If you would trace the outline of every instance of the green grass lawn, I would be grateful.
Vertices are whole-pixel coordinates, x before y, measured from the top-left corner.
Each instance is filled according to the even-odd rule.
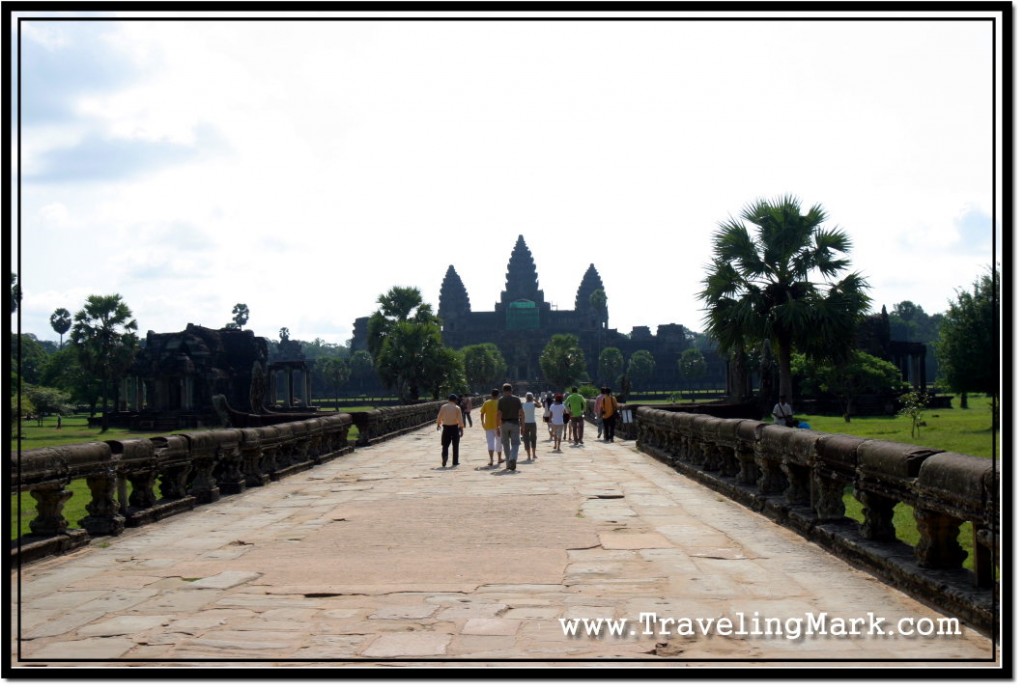
[[[991,398],[973,394],[968,400],[968,409],[960,409],[956,400],[953,408],[926,410],[923,417],[924,426],[919,428],[917,436],[911,436],[911,422],[909,418],[897,416],[855,417],[848,423],[840,416],[802,415],[797,408],[796,415],[798,420],[807,421],[812,429],[832,433],[846,434],[868,438],[905,443],[986,458],[994,458],[998,433],[993,434],[992,425]]]
[[[968,400],[968,409],[960,409],[956,400],[952,409],[927,410],[923,419],[926,425],[919,429],[919,435],[912,437],[910,419],[897,416],[854,418],[848,423],[840,416],[817,416],[795,415],[800,420],[806,420],[814,430],[905,443],[986,458],[994,458],[994,446],[1000,437],[992,431],[991,398],[973,394]],[[920,538],[911,507],[900,502],[895,508],[893,521],[898,540],[915,547]],[[974,566],[973,529],[971,523],[963,523],[960,528],[959,543],[969,553],[963,565],[969,570]],[[863,523],[863,505],[853,496],[852,487],[848,487],[844,499],[847,517]]]

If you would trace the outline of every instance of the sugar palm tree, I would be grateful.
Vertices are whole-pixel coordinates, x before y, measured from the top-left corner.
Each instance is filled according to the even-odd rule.
[[[76,349],[82,368],[102,382],[103,389],[102,400],[105,413],[111,385],[114,387],[116,409],[118,384],[131,365],[138,342],[136,321],[132,317],[132,313],[119,294],[103,296],[91,295],[82,310],[77,313],[71,332],[70,341]],[[103,424],[106,431],[107,418],[104,414]]]
[[[70,312],[65,308],[59,308],[54,311],[50,318],[51,328],[60,335],[60,340],[59,349],[62,348],[63,336],[71,328],[72,320]]]
[[[727,353],[746,342],[768,338],[779,367],[779,393],[792,397],[791,359],[795,349],[814,357],[840,362],[854,350],[856,324],[869,306],[866,280],[857,272],[838,278],[849,266],[850,239],[843,230],[823,228],[828,215],[820,205],[814,205],[803,215],[798,198],[788,195],[775,200],[758,199],[743,210],[740,221],[732,218],[720,224],[713,240],[714,255],[700,295],[706,305],[705,327]]]

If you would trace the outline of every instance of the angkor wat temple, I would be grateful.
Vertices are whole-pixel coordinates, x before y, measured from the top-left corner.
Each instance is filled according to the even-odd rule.
[[[530,388],[537,391],[544,385],[539,363],[541,352],[555,334],[571,334],[577,336],[584,351],[590,375],[595,377],[600,350],[609,347],[618,347],[627,363],[631,354],[639,350],[649,350],[655,358],[656,366],[651,388],[678,388],[680,384],[677,363],[681,352],[689,347],[686,328],[677,324],[659,325],[656,335],[646,326],[635,327],[628,336],[608,327],[608,296],[597,304],[590,299],[597,290],[604,292],[603,281],[592,263],[581,278],[572,309],[559,310],[545,300],[532,254],[520,234],[513,248],[507,267],[505,287],[493,309],[478,311],[472,309],[466,287],[454,266],[449,266],[442,282],[437,313],[442,322],[442,336],[446,345],[456,349],[475,344],[494,343],[501,351],[508,366],[507,379],[518,383],[520,393]],[[368,317],[355,320],[352,350],[366,349]],[[708,379],[724,381],[724,365],[716,353],[704,353],[709,366]],[[617,382],[593,382],[613,386]]]

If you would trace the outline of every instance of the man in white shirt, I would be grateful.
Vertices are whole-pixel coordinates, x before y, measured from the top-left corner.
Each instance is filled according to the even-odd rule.
[[[779,401],[773,408],[772,413],[774,420],[774,424],[788,426],[792,426],[793,415],[793,411],[785,395],[780,395]]]

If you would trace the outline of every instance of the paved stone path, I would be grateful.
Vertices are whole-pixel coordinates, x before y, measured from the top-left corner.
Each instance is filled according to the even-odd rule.
[[[537,463],[520,462],[517,474],[488,467],[482,429],[466,429],[460,468],[440,469],[439,435],[429,426],[277,482],[110,539],[97,539],[86,549],[12,571],[13,616],[13,666],[162,666],[535,665],[566,666],[771,665],[994,666],[992,641],[961,623],[961,636],[903,636],[893,630],[901,617],[938,625],[944,616],[636,451],[632,443],[598,443],[590,426],[585,446],[555,453],[543,442]],[[797,634],[792,621],[806,622],[820,616],[831,634]],[[584,634],[584,617],[593,625],[623,624],[620,633]],[[870,620],[871,613],[884,629],[853,634],[854,619]],[[789,626],[790,634],[769,635],[772,626]],[[578,620],[579,634],[566,634],[563,626]]]

